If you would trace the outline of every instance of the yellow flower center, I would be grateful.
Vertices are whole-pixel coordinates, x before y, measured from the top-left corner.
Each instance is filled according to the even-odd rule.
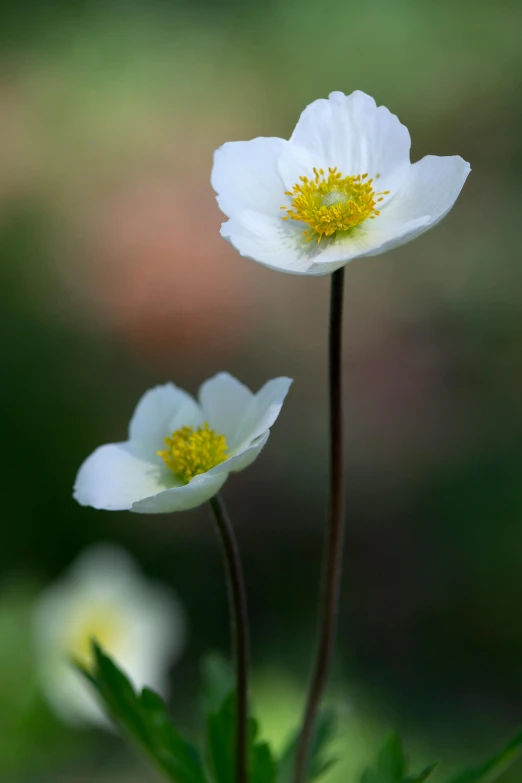
[[[208,422],[204,422],[203,427],[199,427],[195,430],[191,427],[187,426],[180,428],[164,440],[167,448],[156,453],[162,458],[169,469],[178,477],[187,483],[195,476],[206,472],[225,460],[228,446],[224,435],[215,433],[209,426]]]
[[[112,609],[105,606],[93,606],[72,630],[66,645],[68,654],[88,668],[92,663],[92,651],[91,644],[94,640],[109,652],[114,651],[115,646],[122,635],[122,628],[121,617]]]
[[[315,177],[311,180],[304,176],[300,176],[300,182],[284,195],[292,197],[291,207],[284,206],[280,208],[288,213],[282,220],[291,219],[305,223],[309,227],[304,233],[307,242],[316,236],[319,243],[324,236],[330,236],[339,231],[347,231],[360,224],[367,219],[373,219],[380,214],[377,205],[391,191],[375,192],[372,186],[373,178],[368,179],[368,173],[345,177],[335,168],[329,168],[327,178],[323,169],[313,169]]]

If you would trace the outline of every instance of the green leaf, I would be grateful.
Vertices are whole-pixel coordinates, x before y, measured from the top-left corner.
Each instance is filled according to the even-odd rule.
[[[156,693],[148,689],[144,689],[141,694],[140,700],[144,718],[152,729],[151,733],[154,744],[154,754],[163,760],[176,783],[205,783],[205,776],[197,750],[185,740],[181,736],[174,727],[167,712],[164,702]]]
[[[389,736],[379,754],[377,768],[369,768],[365,770],[361,778],[361,783],[401,783],[406,775],[406,761],[400,740],[396,733]]]
[[[400,739],[396,734],[392,734],[386,741],[382,749],[379,754],[378,762],[376,768],[369,768],[365,770],[361,778],[361,783],[423,783],[431,774],[437,765],[437,763],[432,764],[426,768],[420,773],[415,775],[407,775],[407,762],[405,757]]]
[[[333,710],[325,710],[319,716],[311,749],[308,781],[315,781],[324,774],[336,763],[337,759],[330,754],[330,746],[336,735],[338,722],[336,714]],[[290,783],[293,779],[299,734],[297,732],[281,755],[278,766],[278,776],[277,783]]]
[[[424,783],[438,765],[438,762],[436,762],[431,764],[427,767],[420,773],[415,775],[408,776],[402,783]]]
[[[79,664],[75,665],[96,690],[111,718],[121,731],[143,751],[168,780],[177,783],[208,783],[197,750],[180,736],[172,723],[163,700],[154,692],[146,688],[138,695],[125,675],[97,644],[93,644],[93,650],[95,663],[93,669],[89,670]]]
[[[210,714],[207,719],[207,740],[210,769],[215,783],[235,783],[235,696],[233,692],[227,695],[217,711]],[[275,783],[277,769],[269,745],[258,739],[259,728],[257,722],[251,717],[249,723],[249,783]]]
[[[379,756],[378,768],[379,774],[379,783],[394,783],[403,779],[406,774],[406,761],[400,739],[397,734],[392,734],[386,742]]]
[[[459,773],[450,779],[449,783],[490,783],[498,778],[520,755],[522,751],[522,732],[519,732],[506,746],[505,748],[483,764],[475,768],[471,768]]]
[[[210,653],[203,659],[201,668],[203,684],[203,703],[205,714],[218,712],[226,697],[234,689],[234,677],[232,668],[228,660],[218,653]]]

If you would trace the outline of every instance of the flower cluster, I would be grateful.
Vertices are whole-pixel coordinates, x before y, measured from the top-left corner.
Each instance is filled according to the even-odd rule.
[[[211,178],[220,208],[229,218],[220,231],[241,254],[283,272],[316,275],[330,274],[353,258],[378,254],[409,241],[438,223],[451,209],[471,169],[462,158],[429,156],[410,164],[410,135],[399,119],[364,93],[356,91],[348,96],[335,91],[326,99],[317,100],[304,110],[290,139],[258,138],[250,141],[225,143],[216,153]],[[141,513],[163,513],[189,509],[208,500],[220,490],[230,472],[240,471],[252,463],[265,444],[291,383],[284,377],[269,382],[256,395],[231,376],[223,372],[202,385],[198,401],[172,384],[156,387],[142,396],[130,423],[128,441],[100,446],[83,464],[76,479],[74,495],[79,503],[101,509],[128,510]]]
[[[353,258],[376,255],[408,242],[439,223],[453,206],[471,169],[462,158],[428,156],[411,164],[409,132],[397,117],[358,90],[347,96],[337,91],[305,108],[290,139],[264,138],[227,143],[216,151],[211,177],[219,206],[227,218],[220,231],[242,256],[287,273],[318,276],[332,273],[332,315],[330,332],[331,400],[332,440],[331,444],[332,498],[326,550],[330,567],[321,612],[318,652],[295,756],[295,783],[306,782],[318,711],[332,657],[341,572],[343,515],[341,403],[341,318],[344,265]],[[249,748],[248,669],[249,655],[247,605],[241,563],[233,529],[219,492],[230,474],[250,466],[264,447],[293,381],[285,376],[270,380],[256,393],[224,371],[204,382],[196,398],[171,383],[152,388],[140,399],[129,424],[127,440],[98,447],[78,469],[73,495],[82,506],[154,514],[187,510],[209,501],[222,544],[233,616],[232,633],[236,667],[234,718],[235,778],[238,783],[247,783],[249,765],[266,756]],[[162,690],[167,662],[178,654],[184,637],[180,608],[159,587],[146,584],[124,554],[107,549],[84,556],[62,583],[48,589],[37,610],[36,637],[41,653],[43,686],[53,706],[68,719],[100,718],[90,694],[63,661],[62,653],[74,656],[109,707],[138,738],[171,780],[205,780],[206,770],[197,768],[199,757],[165,728],[166,712],[158,697],[146,691],[138,695],[98,646],[89,646],[92,639],[118,658],[135,685],[151,684]],[[190,759],[189,778],[180,777],[179,759],[183,766]],[[230,704],[224,701],[226,727],[230,727]],[[425,780],[433,766],[414,779]],[[267,764],[271,782],[277,775]],[[118,700],[118,688],[123,689],[123,702]],[[227,741],[220,732],[218,746]]]

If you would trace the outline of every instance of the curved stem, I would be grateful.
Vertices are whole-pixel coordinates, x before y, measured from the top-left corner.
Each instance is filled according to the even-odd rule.
[[[307,777],[310,753],[318,711],[324,691],[332,660],[336,635],[341,575],[344,532],[343,439],[342,416],[342,317],[344,278],[344,267],[332,273],[331,285],[329,343],[330,444],[331,448],[330,459],[331,480],[330,489],[329,523],[327,530],[324,554],[323,593],[321,602],[319,622],[319,642],[307,700],[297,752],[295,775],[295,783],[304,783]]]
[[[246,783],[248,776],[248,674],[249,652],[249,627],[245,586],[238,546],[226,507],[220,495],[215,495],[209,502],[215,518],[216,528],[222,544],[226,570],[231,614],[231,630],[236,669],[236,783]]]

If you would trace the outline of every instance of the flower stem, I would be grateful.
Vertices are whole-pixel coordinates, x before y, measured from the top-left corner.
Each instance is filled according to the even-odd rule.
[[[248,775],[248,675],[249,653],[249,627],[245,586],[238,546],[227,510],[222,498],[219,494],[210,499],[209,503],[214,515],[217,531],[222,544],[226,571],[231,613],[231,631],[236,670],[236,783],[247,783]]]
[[[305,783],[309,766],[311,745],[313,740],[317,715],[332,661],[336,634],[341,577],[344,529],[343,442],[342,393],[342,319],[344,276],[344,267],[332,273],[331,284],[329,340],[330,449],[330,490],[329,521],[326,536],[323,565],[323,591],[320,610],[318,647],[306,704],[297,752],[295,772],[295,783]]]

